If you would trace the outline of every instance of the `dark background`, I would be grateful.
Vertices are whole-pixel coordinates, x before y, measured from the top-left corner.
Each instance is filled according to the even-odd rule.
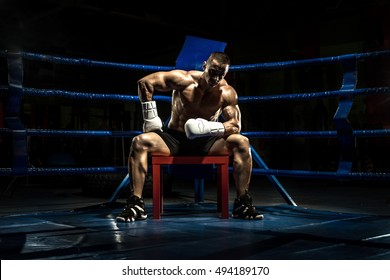
[[[390,49],[390,0],[373,0],[351,1],[342,0],[320,1],[207,1],[185,2],[167,1],[99,1],[77,0],[62,1],[46,0],[0,0],[0,50],[18,50],[69,57],[138,64],[173,66],[187,35],[227,42],[226,52],[230,55],[233,65],[322,57]],[[68,100],[63,98],[39,98],[25,97],[23,105],[23,121],[28,128],[139,130],[141,126],[138,104],[123,104],[116,102],[92,102]],[[25,62],[25,86],[40,88],[54,88],[90,92],[108,92],[134,95],[136,91],[136,80],[146,73],[52,65],[48,63]],[[264,104],[242,105],[243,119],[243,129],[247,131],[334,130],[332,118],[337,107],[337,98],[324,100]],[[86,166],[125,164],[130,142],[126,139],[56,139],[40,138],[30,141],[31,164],[35,166],[71,165]],[[339,65],[324,67],[316,67],[257,73],[229,73],[227,79],[236,89],[240,96],[249,96],[301,92],[314,92],[338,89],[342,83]],[[337,139],[254,139],[253,143],[271,168],[293,168],[331,171],[337,169],[339,153]],[[386,96],[356,98],[349,120],[355,129],[388,128],[390,123],[388,109],[390,105]],[[354,169],[361,171],[389,171],[389,140],[385,137],[377,139],[362,139],[357,142]],[[362,63],[359,67],[359,87],[378,86],[390,86],[389,63],[387,59]],[[7,84],[6,64],[2,60],[0,84]],[[159,107],[163,117],[167,117],[170,108],[162,103]],[[8,166],[7,157],[2,156],[1,165]],[[3,142],[3,155],[10,150]]]
[[[56,54],[133,63],[156,63],[173,64],[184,40],[184,36],[190,35],[228,42],[227,50],[236,64],[262,62],[266,60],[274,60],[294,58],[298,55],[333,55],[380,48],[384,46],[384,39],[388,40],[389,12],[389,0],[373,0],[351,1],[346,0],[294,1],[202,1],[178,3],[174,1],[111,1],[69,0],[65,1],[45,0],[0,0],[1,36],[1,49],[21,49],[27,51]],[[311,53],[307,50],[312,48]]]

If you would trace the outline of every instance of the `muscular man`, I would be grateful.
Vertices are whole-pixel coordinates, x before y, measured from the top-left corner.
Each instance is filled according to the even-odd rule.
[[[143,127],[143,133],[133,138],[129,158],[129,171],[131,179],[132,194],[128,200],[127,205],[116,219],[119,222],[128,222],[147,218],[143,198],[143,188],[148,167],[148,154],[161,156],[178,155],[233,155],[233,174],[237,195],[233,205],[232,217],[243,219],[262,219],[263,215],[256,210],[248,193],[252,167],[252,160],[248,138],[240,134],[241,127],[240,112],[236,91],[224,78],[228,71],[230,60],[226,54],[221,52],[213,52],[203,64],[203,71],[192,71],[174,70],[166,72],[157,72],[146,76],[138,81],[138,93],[142,106],[144,122]],[[172,99],[171,118],[165,128],[157,112],[156,102],[152,100],[154,91],[165,92],[172,92]],[[223,115],[224,122],[218,122],[218,116]]]

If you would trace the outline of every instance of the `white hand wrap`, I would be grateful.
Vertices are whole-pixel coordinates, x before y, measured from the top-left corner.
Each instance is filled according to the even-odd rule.
[[[211,136],[215,136],[222,137],[224,134],[225,130],[224,126],[221,122],[209,121],[206,120],[201,118],[196,118],[198,119],[189,119],[185,124],[185,132],[188,139],[192,139],[200,137]]]
[[[159,116],[157,111],[156,102],[154,101],[149,101],[145,102],[141,102],[142,108],[144,122],[143,125],[143,131],[145,132],[149,132],[154,130],[158,130],[162,131],[162,128],[163,124]]]

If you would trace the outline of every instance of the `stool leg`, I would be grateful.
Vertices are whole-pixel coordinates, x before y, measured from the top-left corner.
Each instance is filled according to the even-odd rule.
[[[164,203],[163,199],[164,189],[164,178],[163,167],[164,166],[160,165],[160,214],[164,213],[163,212],[163,207]]]
[[[228,214],[229,208],[229,179],[228,164],[222,164],[218,167],[219,179],[219,184],[220,194],[218,199],[218,203],[221,210],[221,216],[224,220],[229,218],[229,212]]]
[[[222,167],[221,165],[217,165],[217,177],[218,183],[217,188],[217,211],[220,212],[221,212],[222,206],[222,171]]]
[[[153,164],[152,167],[152,171],[153,191],[153,219],[160,219],[161,209],[161,198],[162,200],[161,193],[160,185],[161,179],[161,165],[157,164]]]

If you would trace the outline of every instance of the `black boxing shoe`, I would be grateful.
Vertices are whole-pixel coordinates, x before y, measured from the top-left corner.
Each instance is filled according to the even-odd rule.
[[[252,204],[252,199],[247,192],[245,194],[240,196],[240,197],[235,199],[232,213],[232,217],[237,219],[256,220],[262,220],[265,216],[256,210],[254,206]]]
[[[127,204],[123,211],[116,217],[116,221],[119,222],[132,222],[136,220],[143,220],[147,218],[147,214],[145,208],[143,198],[140,198],[134,195],[133,195],[127,200]]]

